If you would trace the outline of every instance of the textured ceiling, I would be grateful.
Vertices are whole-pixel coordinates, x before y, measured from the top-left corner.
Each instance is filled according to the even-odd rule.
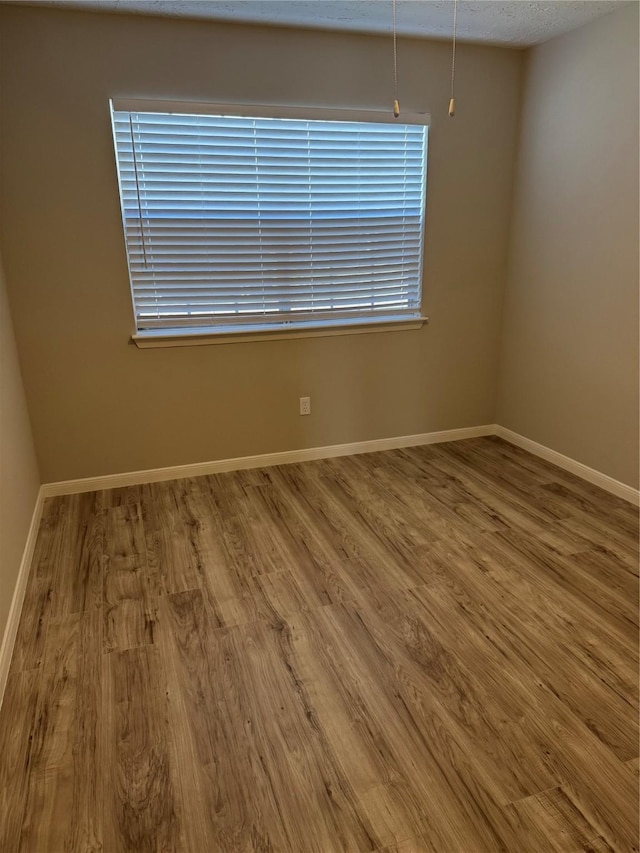
[[[34,0],[19,5],[39,5],[115,12],[249,22],[364,32],[389,32],[391,21],[391,0]],[[458,35],[461,40],[518,46],[533,45],[580,26],[611,11],[621,4],[621,0],[554,0],[550,2],[523,0],[459,0],[458,21]],[[450,37],[452,24],[453,0],[397,0],[397,27],[400,34],[427,37]]]

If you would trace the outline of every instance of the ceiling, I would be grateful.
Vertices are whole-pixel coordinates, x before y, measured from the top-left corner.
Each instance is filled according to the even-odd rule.
[[[19,5],[31,5],[174,17],[245,22],[361,32],[388,33],[391,27],[392,0],[33,0]],[[553,0],[549,3],[538,0],[459,0],[458,15],[458,36],[460,40],[523,47],[536,44],[578,27],[613,10],[625,0]],[[397,0],[397,30],[402,35],[437,38],[450,37],[452,26],[453,0]]]

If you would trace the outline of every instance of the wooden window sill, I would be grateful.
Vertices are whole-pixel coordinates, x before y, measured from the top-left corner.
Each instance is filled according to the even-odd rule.
[[[286,328],[276,327],[269,329],[254,326],[250,329],[236,330],[225,329],[220,331],[204,330],[189,331],[188,329],[168,332],[163,330],[142,332],[132,335],[131,340],[139,349],[240,343],[301,338],[320,337],[400,331],[416,330],[428,322],[428,317],[416,317],[365,322],[344,323],[332,325],[323,324],[315,326]]]

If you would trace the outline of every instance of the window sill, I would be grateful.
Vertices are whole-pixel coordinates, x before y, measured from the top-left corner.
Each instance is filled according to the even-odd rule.
[[[163,330],[142,332],[131,335],[131,341],[140,349],[239,343],[300,338],[319,337],[415,330],[420,328],[429,321],[427,317],[412,317],[410,318],[363,321],[330,325],[325,324],[316,326],[300,327],[286,329],[281,327],[269,329],[253,327],[249,329],[231,331],[227,329],[219,332],[182,330],[175,332],[167,332]]]

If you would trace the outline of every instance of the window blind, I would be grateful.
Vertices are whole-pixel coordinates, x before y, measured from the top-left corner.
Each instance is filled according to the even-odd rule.
[[[112,115],[125,236],[137,330],[144,330],[328,323],[332,321],[419,316],[423,245],[427,127],[417,125],[112,110]]]

